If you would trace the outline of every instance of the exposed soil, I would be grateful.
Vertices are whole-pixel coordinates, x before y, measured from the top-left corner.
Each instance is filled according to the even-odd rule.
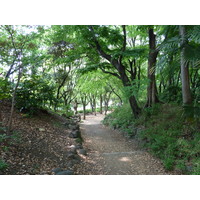
[[[84,158],[84,162],[80,164],[77,170],[77,174],[106,175],[165,175],[169,174],[164,169],[161,162],[145,151],[140,149],[137,142],[135,140],[126,138],[120,132],[112,130],[102,125],[101,122],[105,116],[99,114],[96,116],[90,115],[84,121],[81,126],[82,136],[84,140],[84,146],[88,151],[88,155]]]
[[[42,110],[38,112],[37,116],[30,117],[15,110],[13,118],[13,122],[12,129],[15,130],[11,133],[17,138],[15,140],[11,139],[4,142],[0,142],[0,159],[4,160],[9,166],[6,170],[0,172],[0,174],[11,175],[23,175],[27,174],[31,175],[40,174],[55,174],[51,171],[56,168],[68,169],[72,170],[75,168],[75,164],[72,163],[73,160],[68,160],[69,146],[76,144],[75,139],[69,138],[69,134],[70,130],[66,128],[65,124],[66,122],[66,118]],[[3,125],[5,126],[9,118],[10,112],[10,103],[3,103],[2,109]]]

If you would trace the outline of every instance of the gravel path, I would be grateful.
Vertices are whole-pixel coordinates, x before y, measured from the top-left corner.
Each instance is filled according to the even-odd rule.
[[[81,175],[87,174],[96,175],[167,175],[160,161],[145,151],[140,149],[137,144],[135,140],[129,140],[120,133],[118,131],[114,131],[106,127],[101,124],[101,120],[103,120],[104,116],[99,114],[96,116],[92,115],[88,116],[86,120],[81,124],[81,130],[84,141],[84,146],[88,152],[87,156],[83,156],[83,162],[79,165],[77,169],[77,173]]]

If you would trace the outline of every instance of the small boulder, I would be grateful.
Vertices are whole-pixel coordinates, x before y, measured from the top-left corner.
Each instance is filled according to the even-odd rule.
[[[77,149],[75,145],[71,145],[69,148],[70,152],[76,153],[76,149]]]
[[[69,126],[69,129],[74,130],[79,130],[80,129],[78,124],[69,124],[68,128]]]
[[[71,170],[63,170],[65,171],[61,171],[57,173],[55,174],[57,175],[74,175],[74,172]]]
[[[70,138],[79,138],[80,136],[80,131],[78,130],[74,130],[76,131],[72,131],[69,135]]]
[[[82,144],[78,143],[77,145],[76,143],[76,149],[83,149],[83,148]]]
[[[186,168],[188,172],[192,172],[193,171],[193,167],[190,165],[186,165]]]
[[[76,159],[76,153],[75,152],[71,152],[71,151],[67,153],[67,158],[70,159]]]
[[[76,119],[78,120],[79,123],[81,120],[81,115],[76,115]]]
[[[85,149],[79,149],[77,150],[78,154],[85,155],[87,155],[87,153]]]
[[[61,171],[64,171],[60,168],[56,168],[51,171],[55,173],[55,174]]]

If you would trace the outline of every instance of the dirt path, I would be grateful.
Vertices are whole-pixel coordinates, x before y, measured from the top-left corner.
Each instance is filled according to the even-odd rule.
[[[87,118],[81,125],[81,129],[84,140],[84,146],[88,151],[88,155],[84,158],[84,162],[77,168],[78,174],[109,175],[163,175],[167,174],[164,169],[160,161],[154,158],[148,153],[140,149],[137,145],[136,141],[127,139],[120,133],[103,126],[100,121],[103,120],[103,115],[98,114],[98,116],[92,116],[94,115],[87,116]]]

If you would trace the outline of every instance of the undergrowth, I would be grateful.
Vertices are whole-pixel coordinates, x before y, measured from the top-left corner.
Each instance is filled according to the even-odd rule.
[[[179,106],[172,104],[159,104],[149,108],[144,109],[140,117],[136,120],[134,120],[132,115],[131,110],[129,105],[124,105],[120,108],[118,108],[112,113],[106,116],[103,123],[115,129],[119,129],[124,132],[129,136],[135,137],[141,141],[142,147],[147,148],[152,154],[161,159],[166,170],[177,170],[184,174],[200,175],[200,137],[199,116],[191,116],[191,113],[185,112],[183,108]]]
[[[124,107],[119,107],[115,109],[115,111],[109,114],[104,118],[103,123],[105,125],[107,125],[114,129],[119,129],[131,136],[133,134],[132,131],[134,129],[133,122],[134,124],[134,120],[131,112],[130,111],[130,106],[127,104],[126,104],[122,106]]]

